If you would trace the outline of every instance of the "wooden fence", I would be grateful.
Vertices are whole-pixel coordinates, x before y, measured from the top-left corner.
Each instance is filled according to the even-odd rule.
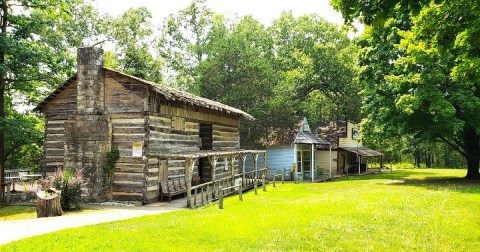
[[[223,209],[223,197],[236,194],[242,199],[242,193],[247,190],[254,189],[255,194],[257,194],[258,185],[262,185],[263,190],[266,191],[267,175],[268,170],[266,167],[258,170],[235,174],[232,178],[232,176],[208,182],[191,187],[192,192],[191,195],[187,196],[187,201],[192,202],[191,208],[194,208],[208,204],[218,200]]]

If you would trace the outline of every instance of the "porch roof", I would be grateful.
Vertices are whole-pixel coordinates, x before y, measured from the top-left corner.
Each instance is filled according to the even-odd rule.
[[[384,154],[374,150],[364,147],[338,147],[341,149],[346,150],[350,152],[352,152],[361,156],[368,157],[374,157],[383,156]]]
[[[326,140],[323,139],[318,137],[315,135],[309,132],[304,132],[300,131],[296,136],[294,142],[294,144],[314,144],[327,145],[331,145],[331,143]]]
[[[171,153],[167,153],[149,154],[149,156],[152,156],[162,158],[181,158],[188,159],[186,158],[192,159],[208,157],[215,156],[220,157],[240,155],[253,154],[262,154],[267,152],[264,150],[239,150],[223,151],[201,150],[199,151],[191,152]]]

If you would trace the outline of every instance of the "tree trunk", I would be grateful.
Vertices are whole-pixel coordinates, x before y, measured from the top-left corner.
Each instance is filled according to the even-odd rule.
[[[425,155],[426,159],[425,161],[426,165],[427,168],[431,168],[431,155],[428,151]]]
[[[37,193],[37,218],[45,217],[60,216],[63,214],[61,206],[61,191],[54,190],[50,189],[49,189],[45,191],[41,191]]]
[[[3,128],[4,127],[0,127],[0,194],[3,195],[4,172],[5,158],[5,132]],[[0,72],[0,120],[6,119],[5,106],[5,94],[6,82],[4,73]],[[8,10],[6,1],[2,1],[1,3],[1,36],[6,36],[7,30],[7,24]],[[7,69],[4,67],[5,63],[5,50],[3,46],[0,49],[0,69]]]
[[[467,163],[467,174],[465,178],[470,179],[480,179],[479,165],[480,159],[480,137],[473,128],[468,128],[465,133],[464,140],[466,145],[466,149],[465,156]]]
[[[414,156],[415,162],[415,166],[416,168],[420,168],[421,156],[420,152],[416,146],[415,147]]]

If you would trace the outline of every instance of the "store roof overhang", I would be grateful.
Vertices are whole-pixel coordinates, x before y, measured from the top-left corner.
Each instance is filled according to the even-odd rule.
[[[339,147],[339,149],[342,149],[347,151],[352,152],[361,156],[366,157],[376,157],[383,156],[384,154],[374,150],[364,147]]]
[[[325,140],[320,138],[309,132],[299,132],[296,136],[295,141],[294,139],[294,144],[310,144],[327,145],[331,145],[331,143]]]

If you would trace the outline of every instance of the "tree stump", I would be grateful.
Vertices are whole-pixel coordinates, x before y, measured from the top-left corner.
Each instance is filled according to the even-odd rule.
[[[41,191],[37,192],[37,208],[36,206],[37,214],[37,218],[46,217],[56,216],[60,216],[63,214],[61,206],[61,191],[51,188],[44,191]]]

